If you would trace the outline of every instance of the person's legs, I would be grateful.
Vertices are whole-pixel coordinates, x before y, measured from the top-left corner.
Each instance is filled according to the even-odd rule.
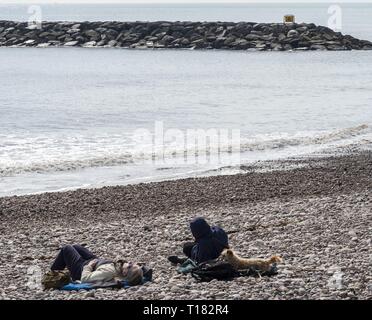
[[[95,255],[86,248],[80,245],[73,245],[74,249],[80,254],[83,259],[88,260],[96,259],[98,257]]]
[[[53,263],[51,267],[51,270],[55,271],[60,270],[64,270],[66,266],[63,256],[63,249],[61,249],[58,254]]]
[[[195,245],[197,243],[193,242],[185,242],[183,246],[183,253],[189,258],[191,258],[192,249]],[[168,257],[168,259],[171,263],[178,264],[182,264],[188,259],[186,258],[180,258],[177,256],[172,256]]]
[[[150,268],[146,266],[142,266],[143,276],[147,281],[151,281],[152,279],[153,270]]]
[[[80,280],[82,271],[83,265],[85,261],[75,248],[71,245],[65,245],[60,251],[51,267],[51,270],[56,271],[62,270],[66,268],[70,271],[71,276],[73,280]]]
[[[183,253],[189,258],[191,258],[192,248],[197,244],[194,242],[186,242],[185,244],[184,242],[183,249]]]

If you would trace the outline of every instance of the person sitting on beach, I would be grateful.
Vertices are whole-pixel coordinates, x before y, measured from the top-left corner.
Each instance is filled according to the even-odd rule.
[[[79,245],[65,245],[60,251],[51,267],[51,271],[62,271],[67,267],[73,281],[79,280],[82,282],[93,283],[102,282],[121,281],[126,280],[129,285],[136,285],[141,284],[145,274],[151,277],[152,270],[138,265],[131,262],[126,262],[122,260],[114,261],[102,259],[99,258],[84,247]]]
[[[193,260],[197,263],[199,263],[218,258],[224,249],[229,248],[228,241],[228,237],[225,231],[221,228],[217,226],[210,226],[205,219],[201,217],[197,217],[190,222],[190,228],[195,241],[191,242],[186,242],[183,246],[183,251],[185,255],[189,258]],[[176,256],[171,256],[167,259],[173,263],[182,263],[187,259],[183,259]]]

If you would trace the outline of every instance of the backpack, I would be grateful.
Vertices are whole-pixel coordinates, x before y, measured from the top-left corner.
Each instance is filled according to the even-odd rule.
[[[44,274],[44,275],[41,282],[44,288],[44,290],[53,289],[59,289],[63,287],[64,285],[68,284],[72,281],[70,275],[69,271],[49,271]]]
[[[242,270],[237,270],[229,263],[225,261],[213,260],[201,263],[195,267],[190,271],[191,275],[196,279],[203,282],[210,281],[214,279],[221,280],[231,280],[236,277],[249,276],[257,277],[260,276],[272,276],[278,274],[276,263],[273,264],[269,270],[265,272],[261,272],[253,268],[249,268]]]
[[[212,260],[205,262],[201,263],[191,271],[191,275],[196,279],[203,282],[210,281],[214,279],[221,280],[230,280],[241,275],[231,264],[227,263],[229,262]]]

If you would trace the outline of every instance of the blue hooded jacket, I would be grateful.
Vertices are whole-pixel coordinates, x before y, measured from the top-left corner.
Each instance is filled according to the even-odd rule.
[[[191,258],[198,263],[218,258],[221,253],[224,249],[228,247],[228,238],[226,232],[222,228],[215,226],[211,227],[204,218],[198,217],[191,221],[190,226],[191,231],[195,239],[196,243],[192,249],[191,254]]]

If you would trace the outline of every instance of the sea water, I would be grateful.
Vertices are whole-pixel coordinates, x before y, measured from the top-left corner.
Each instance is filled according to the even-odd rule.
[[[258,160],[269,160],[308,155],[353,145],[369,147],[372,141],[372,51],[334,52],[263,52],[175,50],[144,50],[77,48],[0,48],[0,196],[121,184],[236,172],[240,164],[248,164]],[[114,10],[109,6],[84,6],[75,11],[69,6],[45,6],[45,20],[243,20],[270,21],[280,20],[281,11],[279,6],[268,12],[260,7],[246,11],[247,20],[239,8],[209,7],[167,7],[119,6]],[[209,130],[230,133],[230,144],[237,148],[222,150],[225,146],[214,140],[191,151],[185,142],[188,130]],[[345,16],[353,35],[368,37],[371,22],[361,18],[366,11],[349,8],[356,18]],[[138,139],[139,131],[155,135],[160,126],[165,134],[175,132],[182,138],[162,139],[160,144],[154,146],[154,140]],[[21,6],[0,7],[0,19],[25,20]],[[321,23],[319,16],[308,12],[303,8],[295,12],[309,21]],[[200,155],[205,151],[208,157],[207,161],[200,161]],[[239,139],[231,137],[233,131],[239,134]],[[181,161],[186,152],[190,161]]]

